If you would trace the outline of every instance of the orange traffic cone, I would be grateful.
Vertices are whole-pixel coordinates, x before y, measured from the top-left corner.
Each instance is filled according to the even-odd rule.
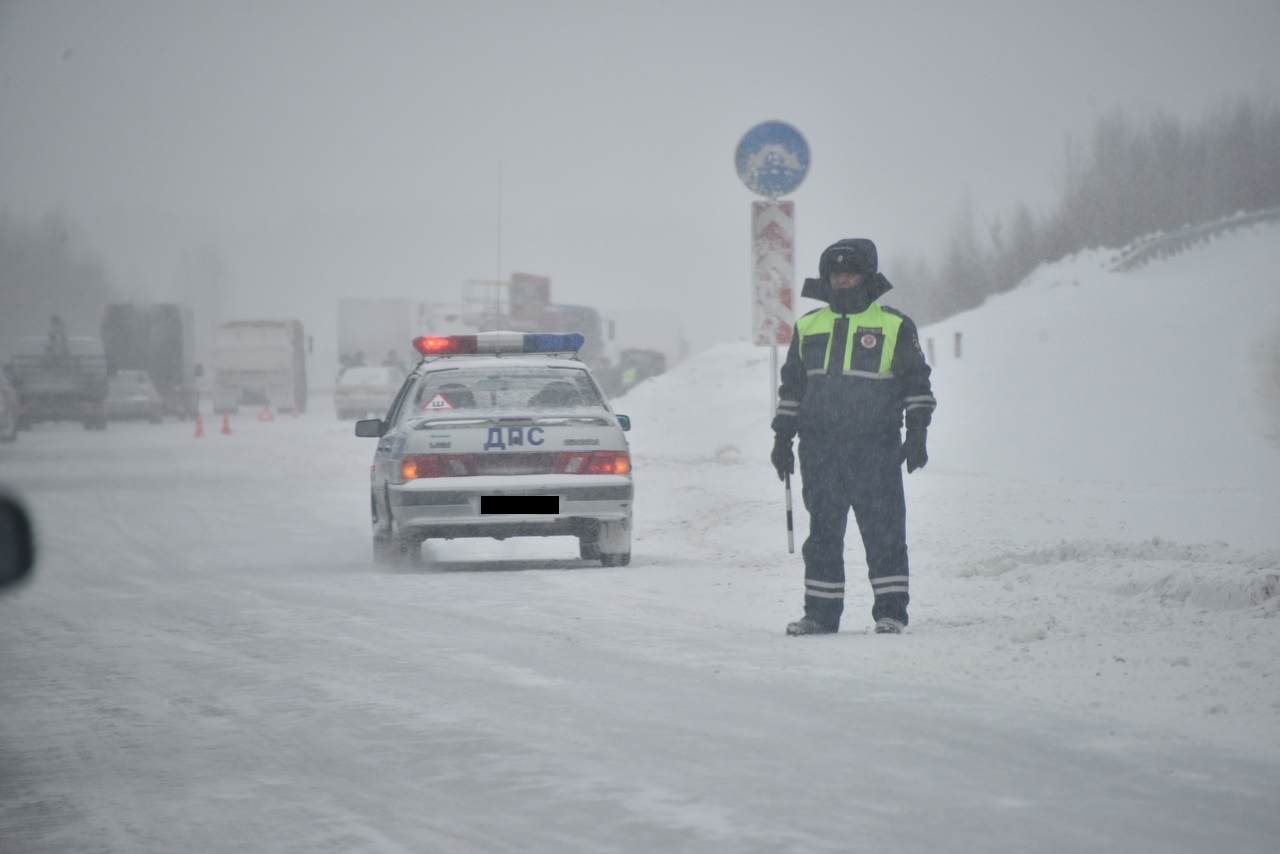
[[[274,416],[268,403],[260,413],[258,417],[258,421],[274,421]]]
[[[232,431],[229,423],[229,419],[228,414],[224,413],[221,431],[222,435],[231,435]]]
[[[202,416],[197,412],[194,438],[203,438],[205,435]]]

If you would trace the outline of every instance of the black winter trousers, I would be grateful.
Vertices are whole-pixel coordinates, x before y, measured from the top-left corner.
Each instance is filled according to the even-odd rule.
[[[837,629],[842,615],[845,591],[844,542],[849,510],[853,510],[863,543],[874,598],[872,621],[887,617],[907,623],[909,573],[905,529],[905,502],[899,456],[902,435],[897,431],[887,434],[800,437],[799,454],[803,501],[810,518],[810,532],[802,550],[805,566],[805,615],[820,623]]]

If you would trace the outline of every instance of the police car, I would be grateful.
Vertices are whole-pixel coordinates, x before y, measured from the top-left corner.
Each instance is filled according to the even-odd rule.
[[[408,563],[420,558],[422,541],[431,538],[546,536],[577,536],[582,559],[598,560],[605,566],[627,565],[630,560],[633,489],[630,453],[624,432],[631,427],[627,416],[614,414],[589,369],[575,356],[585,340],[581,334],[535,334],[494,332],[472,335],[416,338],[413,346],[424,358],[403,383],[385,418],[357,421],[355,435],[380,438],[372,465],[373,556],[377,563]]]

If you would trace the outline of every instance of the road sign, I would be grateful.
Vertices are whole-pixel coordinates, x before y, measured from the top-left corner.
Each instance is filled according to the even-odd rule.
[[[736,169],[743,183],[753,192],[769,198],[775,198],[794,191],[802,182],[810,165],[810,152],[806,140],[793,126],[781,121],[768,121],[754,126],[742,138],[737,147],[735,157]]]

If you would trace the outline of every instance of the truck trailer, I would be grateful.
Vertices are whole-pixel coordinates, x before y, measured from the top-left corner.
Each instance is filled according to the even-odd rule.
[[[292,320],[241,320],[223,324],[214,331],[214,411],[219,414],[236,413],[241,405],[271,407],[279,411],[306,412],[307,392],[305,338],[301,321]]]

